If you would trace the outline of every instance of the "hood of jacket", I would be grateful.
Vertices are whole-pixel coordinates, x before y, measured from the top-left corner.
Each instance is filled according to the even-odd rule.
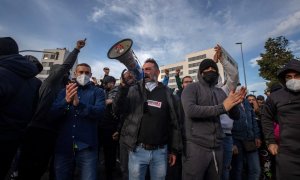
[[[286,87],[285,75],[288,71],[292,70],[300,73],[300,61],[295,59],[290,60],[283,68],[282,68],[278,71],[277,76],[281,84],[285,87]]]
[[[2,67],[11,71],[22,77],[27,79],[36,76],[39,72],[37,66],[33,63],[31,62],[21,55],[17,54],[13,54],[15,55],[10,55],[0,56],[0,67]]]
[[[212,87],[210,86],[214,86],[218,84],[219,74],[218,72],[218,78],[217,78],[215,83],[211,84],[211,85],[206,82],[203,78],[203,77],[200,72],[200,65],[199,67],[197,76],[199,83],[200,81],[200,84],[206,85]]]

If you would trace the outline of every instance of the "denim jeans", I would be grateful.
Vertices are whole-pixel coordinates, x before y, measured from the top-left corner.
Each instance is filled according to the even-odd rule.
[[[228,135],[226,135],[226,136],[223,140],[223,165],[222,180],[229,180],[231,165],[232,157],[232,153],[233,141],[232,136]]]
[[[243,147],[242,141],[234,139],[234,144],[237,146],[238,150],[238,154],[234,156],[232,164],[232,178],[238,180],[242,180],[243,166],[244,159],[246,160],[247,168],[247,179],[250,180],[259,180],[260,176],[261,169],[260,168],[260,164],[258,152],[257,150],[252,152],[246,152]]]
[[[136,150],[134,151],[130,151],[129,154],[129,160],[128,164],[129,170],[129,180],[144,180],[147,169],[149,166],[150,172],[150,176],[152,180],[164,180],[166,175],[167,167],[167,159],[168,155],[167,146],[166,144],[163,148],[155,150],[146,150],[140,146],[137,146]]]
[[[79,170],[80,178],[82,180],[96,180],[97,178],[97,150],[89,148],[84,149],[79,151],[76,151],[75,154],[55,154],[54,163],[55,174],[56,180],[72,180],[75,169],[75,167]]]

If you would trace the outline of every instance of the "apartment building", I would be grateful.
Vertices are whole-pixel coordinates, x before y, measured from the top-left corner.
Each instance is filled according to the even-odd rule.
[[[55,49],[44,49],[44,52],[42,57],[41,62],[43,66],[43,70],[39,75],[38,73],[37,78],[41,79],[42,81],[46,79],[49,75],[51,67],[55,64],[63,64],[63,63],[69,54],[70,52],[65,48],[57,48]],[[77,59],[76,61],[70,72],[72,76],[74,74],[75,68],[78,63]]]
[[[168,86],[172,88],[177,88],[177,86],[175,78],[175,71],[178,67],[181,71],[180,72],[180,76],[181,78],[185,76],[190,76],[192,77],[194,81],[198,81],[197,75],[199,66],[203,59],[204,59],[208,58],[213,59],[215,52],[214,48],[210,48],[210,49],[199,51],[192,53],[186,55],[185,60],[175,63],[161,66],[160,69],[161,70],[160,77],[160,81],[164,78],[165,74],[165,69],[169,69],[169,82]],[[224,54],[225,60],[229,62],[235,67],[238,69],[238,65],[236,62],[224,48],[222,48]],[[227,79],[223,78],[227,76],[224,73],[222,65],[220,63],[217,63],[219,70],[219,72],[223,82]]]

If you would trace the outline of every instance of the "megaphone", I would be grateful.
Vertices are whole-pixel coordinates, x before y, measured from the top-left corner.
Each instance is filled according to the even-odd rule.
[[[114,44],[109,50],[107,54],[107,57],[110,59],[116,59],[118,60],[126,66],[126,68],[134,74],[137,80],[141,80],[143,77],[143,72],[138,60],[134,53],[132,49],[131,49],[133,42],[131,39],[123,39]]]

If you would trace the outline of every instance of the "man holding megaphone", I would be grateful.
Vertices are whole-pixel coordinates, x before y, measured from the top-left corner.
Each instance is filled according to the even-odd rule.
[[[124,121],[120,136],[120,143],[129,149],[129,160],[128,164],[129,174],[129,179],[144,179],[148,167],[149,167],[151,179],[165,179],[167,168],[167,160],[170,166],[174,165],[176,161],[176,153],[181,150],[182,146],[181,135],[179,128],[178,120],[176,112],[176,101],[170,89],[157,80],[160,73],[159,67],[154,59],[147,59],[143,65],[144,79],[133,85],[129,86],[124,83],[122,83],[114,103],[113,107],[119,111],[124,119]]]

